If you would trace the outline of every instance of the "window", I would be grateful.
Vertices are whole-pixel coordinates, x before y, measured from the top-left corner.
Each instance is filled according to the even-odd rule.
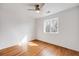
[[[44,32],[51,33],[58,33],[58,18],[54,18],[52,19],[44,20]]]

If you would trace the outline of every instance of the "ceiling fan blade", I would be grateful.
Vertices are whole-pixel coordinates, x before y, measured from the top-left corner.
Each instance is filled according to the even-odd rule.
[[[30,11],[35,11],[35,9],[26,9]]]
[[[40,7],[40,9],[43,8],[43,7],[45,4],[46,3],[42,3]]]

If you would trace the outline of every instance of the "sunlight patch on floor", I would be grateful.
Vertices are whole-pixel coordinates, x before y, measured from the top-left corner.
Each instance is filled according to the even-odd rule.
[[[42,50],[43,51],[39,54],[42,56],[55,56],[54,52],[53,54],[49,49],[46,49]]]
[[[31,42],[29,42],[28,45],[33,46],[38,46],[38,44]]]

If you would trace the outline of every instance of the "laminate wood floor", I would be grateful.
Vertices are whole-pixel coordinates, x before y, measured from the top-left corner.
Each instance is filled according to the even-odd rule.
[[[0,50],[0,56],[79,56],[79,51],[76,51],[69,49],[59,46],[53,44],[49,44],[49,43],[38,40],[33,40],[29,42],[27,43],[29,44],[23,45],[18,45],[14,46],[4,49]]]

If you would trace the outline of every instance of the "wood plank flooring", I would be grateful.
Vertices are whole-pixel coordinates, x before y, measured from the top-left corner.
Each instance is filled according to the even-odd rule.
[[[79,51],[76,51],[69,49],[59,46],[53,44],[49,44],[49,43],[38,40],[33,40],[27,43],[29,44],[26,45],[18,45],[14,46],[4,49],[0,50],[0,56],[79,56]]]

